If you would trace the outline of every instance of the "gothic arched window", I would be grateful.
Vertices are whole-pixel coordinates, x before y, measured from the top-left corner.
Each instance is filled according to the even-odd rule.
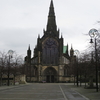
[[[58,63],[58,54],[59,56],[58,49],[58,44],[56,40],[52,38],[48,38],[43,44],[42,49],[42,62],[43,64],[47,64],[48,66],[48,64],[57,65]]]

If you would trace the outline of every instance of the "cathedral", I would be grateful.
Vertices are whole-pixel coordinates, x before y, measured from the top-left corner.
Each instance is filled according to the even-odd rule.
[[[72,66],[75,61],[74,51],[72,47],[71,48],[69,52],[68,45],[68,43],[65,47],[63,44],[64,44],[64,39],[62,35],[60,37],[59,33],[60,35],[59,29],[57,29],[55,13],[54,9],[53,0],[51,0],[48,17],[47,25],[45,30],[43,30],[43,36],[41,37],[38,35],[36,47],[34,48],[33,57],[31,57],[31,53],[30,44],[27,51],[27,56],[25,58],[25,67],[26,81],[29,82],[45,82],[50,83],[63,82],[74,81],[73,74],[73,68]]]

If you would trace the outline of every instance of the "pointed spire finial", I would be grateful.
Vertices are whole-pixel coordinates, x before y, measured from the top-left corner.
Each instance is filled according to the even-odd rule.
[[[40,38],[40,34],[38,34],[38,38]]]
[[[71,45],[71,49],[73,49],[72,43]]]
[[[30,49],[30,43],[28,49],[29,51]]]
[[[67,49],[68,47],[68,42],[67,44]]]
[[[61,34],[61,38],[63,38],[62,33]]]
[[[53,0],[51,0],[50,8],[51,7],[53,7]]]
[[[55,16],[54,8],[53,3],[53,1],[51,0],[49,11],[49,18],[51,16]]]

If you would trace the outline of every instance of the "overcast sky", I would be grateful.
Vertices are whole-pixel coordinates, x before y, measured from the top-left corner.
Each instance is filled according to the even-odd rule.
[[[31,50],[33,50],[37,42],[37,38],[39,33],[42,38],[43,33],[43,29],[46,29],[48,15],[49,9],[50,4],[51,0],[0,0],[0,51],[6,51],[6,52],[11,49],[12,50],[16,51],[17,53],[21,55],[25,56],[28,48],[29,43],[31,47]],[[68,42],[69,46],[70,49],[72,43],[74,49],[78,49],[80,51],[85,50],[87,46],[89,43],[89,39],[90,39],[89,35],[84,35],[87,34],[88,34],[89,30],[93,28],[96,28],[97,30],[100,28],[100,24],[97,23],[97,21],[100,21],[100,0],[53,0],[54,4],[56,19],[57,26],[62,34],[64,38],[64,45],[67,45]]]

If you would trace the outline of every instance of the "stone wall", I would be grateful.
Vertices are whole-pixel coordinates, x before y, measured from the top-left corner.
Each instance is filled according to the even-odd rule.
[[[21,84],[21,83],[25,84],[26,82],[26,75],[17,75],[15,78],[15,84]],[[2,79],[2,85],[7,85],[8,79],[7,75],[3,75],[1,81]],[[9,79],[10,85],[13,85],[14,83],[14,76],[12,75],[10,75]]]

